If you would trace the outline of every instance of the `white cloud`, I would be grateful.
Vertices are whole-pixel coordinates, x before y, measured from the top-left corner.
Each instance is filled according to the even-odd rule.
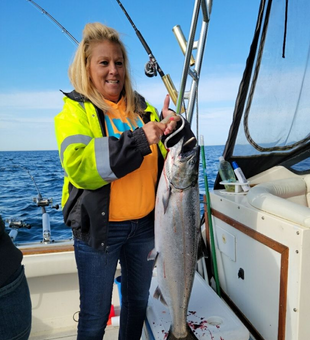
[[[0,93],[0,107],[1,111],[4,109],[21,109],[25,110],[34,109],[38,109],[42,110],[47,109],[57,109],[61,108],[63,104],[62,100],[63,96],[60,91],[40,91],[38,92],[20,92],[4,93]]]
[[[54,127],[53,117],[50,116],[19,117],[8,118],[8,115],[5,115],[4,120],[1,116],[0,123],[0,151],[21,150],[56,150],[57,148]]]
[[[44,150],[57,149],[54,127],[53,117],[62,109],[62,94],[56,91],[41,91],[39,92],[22,92],[4,93],[0,94],[0,150]]]
[[[240,81],[240,77],[236,76],[219,77],[215,75],[209,75],[211,76],[206,76],[200,81],[199,86],[199,90],[198,95],[200,104],[207,104],[212,105],[219,102],[234,102],[237,95],[238,88]],[[144,81],[139,83],[137,87],[137,91],[143,95],[147,100],[159,109],[161,109],[167,91],[162,81],[158,78],[152,82],[152,80]],[[175,86],[177,90],[179,90],[179,86],[177,83]],[[187,92],[190,88],[187,85],[186,90]]]
[[[55,149],[55,143],[54,126],[53,117],[62,109],[63,103],[62,99],[63,95],[58,91],[51,91],[0,93],[0,149],[5,150],[24,150],[49,149]],[[233,76],[221,77],[213,75],[202,77],[199,86],[199,134],[203,135],[205,139],[205,145],[209,145],[224,144],[226,140],[231,121],[235,99],[237,92],[240,79]],[[167,91],[160,77],[148,79],[139,82],[137,89],[146,99],[160,111]],[[193,119],[193,127],[195,123],[195,116]],[[174,107],[172,101],[170,107]],[[175,84],[177,89],[179,84]],[[38,139],[40,142],[38,146]]]
[[[199,102],[209,103],[220,102],[235,101],[240,81],[239,77],[230,76],[221,78],[213,75],[214,76],[206,77],[199,83]]]
[[[12,117],[12,116],[8,114],[3,114],[5,115],[1,115],[0,121],[0,123],[1,121],[0,130],[9,129],[14,129],[23,128],[31,126],[34,128],[40,126],[40,127],[45,126],[47,127],[54,123],[53,122],[53,116],[41,116],[39,115],[31,117],[25,116],[16,116]]]
[[[46,91],[28,92],[24,91],[20,92],[5,93],[0,93],[0,109],[2,112],[6,109],[38,110],[53,109],[61,110],[63,103],[63,94],[59,91]],[[238,76],[232,76],[220,77],[214,74],[210,75],[206,74],[201,79],[199,85],[199,103],[211,103],[225,101],[234,101],[236,96],[240,79]],[[159,109],[161,109],[167,91],[159,76],[156,78],[144,79],[136,85],[137,91],[143,95],[147,100]],[[179,90],[179,84],[175,82],[176,89]],[[189,84],[185,89],[189,91]]]

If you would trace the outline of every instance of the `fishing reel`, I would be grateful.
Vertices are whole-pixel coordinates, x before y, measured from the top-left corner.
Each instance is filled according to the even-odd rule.
[[[8,219],[5,221],[9,224],[8,227],[12,229],[18,229],[23,228],[30,229],[31,227],[31,225],[21,220],[9,219]]]
[[[23,228],[30,229],[31,227],[31,225],[21,220],[9,219],[8,220],[7,218],[6,223],[8,223],[8,227],[11,229],[9,233],[9,236],[11,239],[13,243],[18,235],[19,229]]]
[[[35,197],[34,196],[33,201],[38,207],[43,207],[48,206],[53,203],[53,199],[51,198],[49,199],[45,199],[41,197]],[[53,205],[52,208],[55,208],[57,210],[59,209],[59,205],[57,203],[54,207]]]
[[[150,77],[157,76],[157,65],[156,61],[155,61],[151,59],[150,60],[150,61],[146,63],[145,68],[145,72],[146,76]]]
[[[38,197],[34,197],[33,200],[34,203],[39,207],[50,206],[48,205],[52,204],[53,200],[52,198],[48,199],[46,199]]]

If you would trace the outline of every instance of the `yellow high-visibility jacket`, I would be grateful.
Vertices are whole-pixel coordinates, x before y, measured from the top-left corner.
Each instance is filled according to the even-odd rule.
[[[140,167],[144,157],[152,152],[142,129],[138,128],[133,131],[129,130],[122,133],[119,139],[114,137],[107,137],[104,122],[104,114],[83,96],[74,91],[65,94],[63,110],[55,118],[55,129],[61,163],[65,173],[62,198],[62,204],[65,223],[71,227],[75,236],[82,239],[94,248],[105,249],[107,237],[109,216],[110,182],[124,176]],[[159,121],[159,117],[155,108],[148,104],[143,97],[137,94],[137,99],[145,112],[141,117],[145,124],[149,121]],[[166,151],[161,141],[158,145],[158,176],[160,176]]]

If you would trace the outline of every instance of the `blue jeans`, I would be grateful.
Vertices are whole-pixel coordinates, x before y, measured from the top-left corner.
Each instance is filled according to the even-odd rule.
[[[95,250],[79,239],[75,239],[75,254],[78,270],[80,294],[80,309],[77,340],[102,340],[110,312],[113,286],[115,273],[118,260],[120,260],[122,280],[121,284],[122,304],[120,318],[119,340],[140,340],[143,324],[145,318],[154,261],[147,261],[147,256],[154,246],[154,224],[153,215],[151,214],[139,220],[119,222],[110,222],[109,229],[107,247],[106,251]]]
[[[18,270],[14,275],[11,281],[0,289],[0,340],[28,340],[31,328],[31,303],[29,290],[25,275],[23,266]]]

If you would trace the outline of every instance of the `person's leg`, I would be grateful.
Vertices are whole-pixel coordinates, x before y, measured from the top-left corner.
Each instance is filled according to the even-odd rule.
[[[131,223],[127,221],[122,222],[110,222],[108,235],[107,248],[105,252],[93,249],[84,242],[79,240],[75,240],[75,255],[78,269],[80,296],[80,309],[78,329],[78,340],[102,340],[110,312],[113,286],[117,262],[120,257],[120,252],[123,245],[126,241],[131,231]]]
[[[118,259],[119,249],[111,254],[107,252],[95,250],[89,246],[84,242],[80,240],[75,240],[75,254],[78,271],[80,296],[80,309],[78,327],[78,333],[77,340],[102,340],[104,334],[110,311],[114,276]]]
[[[132,221],[132,231],[126,243],[122,248],[120,261],[122,269],[121,289],[122,293],[122,301],[119,336],[119,340],[139,340],[141,336],[143,324],[145,318],[153,267],[155,262],[147,260],[148,255],[154,247],[154,223],[153,216],[151,215],[140,220]]]
[[[31,328],[31,303],[30,294],[23,266],[21,266],[19,270],[13,275],[12,280],[4,286],[0,288],[0,340],[28,340]]]

